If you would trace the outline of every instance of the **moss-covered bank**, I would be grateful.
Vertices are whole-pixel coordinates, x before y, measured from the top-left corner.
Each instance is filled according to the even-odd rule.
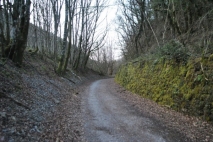
[[[178,63],[174,61],[170,60],[163,59],[144,61],[146,60],[140,60],[123,65],[118,72],[115,78],[116,82],[122,85],[127,89],[144,97],[149,98],[153,100],[162,105],[169,107],[173,109],[197,116],[200,116],[209,121],[213,121],[213,55],[209,56],[211,57],[206,57],[193,59],[189,59],[187,63]]]

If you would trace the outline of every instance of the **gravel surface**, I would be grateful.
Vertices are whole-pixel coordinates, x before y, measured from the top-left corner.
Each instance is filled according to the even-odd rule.
[[[83,101],[82,102],[82,112],[84,124],[85,139],[90,142],[128,142],[132,141],[137,142],[181,142],[187,142],[192,141],[183,135],[179,132],[173,128],[169,128],[164,125],[165,122],[160,121],[155,118],[150,116],[144,111],[140,111],[130,104],[124,99],[120,98],[119,95],[123,95],[123,93],[118,92],[116,87],[117,85],[113,83],[113,79],[105,79],[96,81],[89,85],[82,94]]]
[[[9,61],[4,66],[0,66],[0,142],[62,142],[83,141],[82,138],[83,130],[82,132],[81,111],[81,97],[78,92],[83,84],[101,77],[90,71],[87,73],[78,73],[78,76],[70,71],[67,71],[68,74],[63,77],[56,75],[53,68],[54,63],[47,58],[41,60],[39,56],[25,55],[28,56],[28,61],[25,60],[22,68],[18,68]]]
[[[9,69],[3,68],[7,71],[10,71],[9,76],[14,76],[13,80],[6,77],[4,73],[1,72],[1,83],[0,87],[1,91],[6,97],[1,97],[0,100],[0,141],[18,142],[55,141],[73,141],[81,141],[80,132],[81,134],[81,123],[79,119],[80,109],[80,98],[75,91],[76,85],[66,79],[57,76],[53,77],[32,72],[28,73],[21,71],[21,69],[14,67],[13,69]]]

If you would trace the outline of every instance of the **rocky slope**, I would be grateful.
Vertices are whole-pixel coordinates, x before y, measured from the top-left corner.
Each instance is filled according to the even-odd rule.
[[[80,105],[81,100],[78,94],[77,88],[84,82],[95,79],[99,77],[90,71],[89,73],[85,74],[74,73],[68,70],[66,75],[62,77],[57,76],[54,71],[54,61],[42,56],[26,54],[23,66],[20,69],[15,66],[8,60],[5,64],[1,64],[0,69],[0,142],[13,142],[20,141],[24,142],[35,141],[57,141],[55,142],[64,141],[82,141],[82,134],[80,114],[81,114]]]

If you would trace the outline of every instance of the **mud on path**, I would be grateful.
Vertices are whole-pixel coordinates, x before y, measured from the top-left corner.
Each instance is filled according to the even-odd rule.
[[[84,136],[87,141],[92,142],[127,142],[132,141],[137,142],[175,142],[206,141],[213,142],[212,131],[212,125],[202,121],[194,117],[190,117],[161,106],[147,99],[142,98],[125,90],[125,89],[116,84],[113,79],[105,79],[96,81],[91,84],[81,93],[82,97],[82,113],[84,132]]]

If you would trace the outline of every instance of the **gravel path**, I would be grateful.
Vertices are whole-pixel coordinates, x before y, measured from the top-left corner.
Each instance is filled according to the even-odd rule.
[[[188,142],[193,141],[197,142],[206,141],[213,142],[212,131],[212,125],[209,124],[194,117],[190,117],[174,111],[164,107],[162,107],[151,101],[140,97],[127,91],[123,88],[118,85],[111,79],[106,79],[97,81],[88,86],[81,92],[82,98],[82,108],[84,123],[84,136],[87,141],[92,142],[107,142],[116,141],[120,142],[131,141],[142,141],[159,142],[164,141],[173,142],[184,142],[184,141]]]
[[[82,94],[83,99],[82,104],[84,124],[85,139],[90,142],[131,142],[129,141],[140,142],[142,141],[147,142],[177,142],[192,141],[185,135],[183,135],[174,128],[167,127],[166,122],[158,120],[154,116],[150,116],[147,112],[152,110],[140,110],[136,108],[132,104],[127,102],[126,99],[122,99],[120,96],[126,94],[119,91],[119,86],[114,83],[112,79],[105,79],[103,80],[99,80],[95,82],[88,86]],[[147,103],[140,102],[141,107],[147,109],[143,105],[147,105]],[[154,104],[150,103],[150,108]],[[155,108],[158,109],[159,107]]]

